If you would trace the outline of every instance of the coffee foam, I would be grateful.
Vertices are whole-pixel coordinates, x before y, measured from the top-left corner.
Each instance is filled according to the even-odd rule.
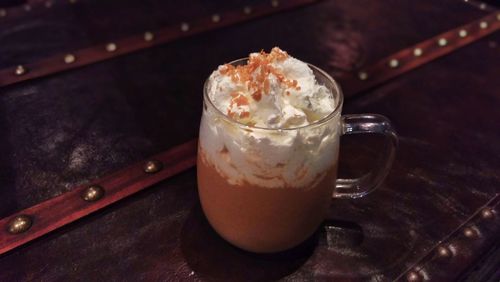
[[[335,102],[329,89],[322,85],[318,84],[312,71],[307,64],[289,56],[284,52],[275,48],[268,56],[274,53],[282,56],[280,60],[269,60],[273,72],[265,77],[269,82],[264,81],[262,90],[266,90],[258,100],[252,97],[258,87],[249,87],[248,81],[235,79],[227,74],[227,66],[221,66],[211,75],[207,84],[208,96],[216,108],[238,122],[277,130],[269,130],[243,126],[229,121],[227,117],[223,117],[212,108],[205,108],[200,127],[200,145],[204,159],[211,165],[233,185],[251,184],[269,188],[288,187],[304,188],[311,187],[322,179],[337,161],[340,113],[326,123],[295,129],[290,128],[305,126],[327,116],[334,110]],[[262,66],[258,66],[249,74],[254,77],[262,73]],[[255,58],[264,54],[254,54],[249,56]],[[236,104],[235,100],[248,102]]]

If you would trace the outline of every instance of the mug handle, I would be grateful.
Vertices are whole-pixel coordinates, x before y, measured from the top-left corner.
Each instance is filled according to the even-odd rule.
[[[336,182],[333,198],[355,198],[362,197],[375,190],[382,182],[387,175],[392,165],[395,156],[395,152],[398,145],[398,137],[389,119],[384,116],[376,114],[355,114],[351,115],[344,115],[341,120],[342,130],[342,135],[369,133],[381,134],[387,137],[388,141],[377,159],[375,168],[370,172],[361,177],[353,179],[337,179]]]

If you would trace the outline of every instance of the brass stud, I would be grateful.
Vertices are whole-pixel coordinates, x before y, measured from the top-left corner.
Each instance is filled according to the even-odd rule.
[[[143,168],[144,172],[149,173],[155,173],[159,171],[163,168],[163,165],[161,161],[155,160],[150,160],[148,161],[147,161]]]
[[[64,56],[64,61],[66,64],[70,64],[74,62],[75,62],[76,58],[73,54],[68,54]]]
[[[148,31],[149,32],[145,32],[144,35],[144,40],[148,42],[152,41],[154,39],[154,35],[153,33]]]
[[[423,54],[423,50],[420,48],[415,48],[413,51],[414,56],[417,57],[421,56]]]
[[[47,8],[51,8],[53,4],[52,1],[48,1],[46,2],[45,3],[45,7]]]
[[[18,65],[15,70],[15,74],[18,76],[24,75],[28,71],[27,68],[26,68],[22,65]]]
[[[468,33],[465,29],[461,29],[458,34],[460,34],[458,35],[462,38],[465,38],[468,34]]]
[[[439,256],[439,257],[446,258],[450,257],[452,253],[449,249],[449,248],[443,246],[439,246],[441,247],[438,247],[437,252]]]
[[[463,232],[464,235],[468,238],[472,238],[477,237],[478,233],[475,229],[470,227],[466,227]]]
[[[488,219],[493,218],[494,214],[493,210],[490,208],[485,208],[481,211],[481,215],[484,219]]]
[[[4,9],[0,9],[0,17],[4,17],[7,16],[7,11]]]
[[[106,51],[111,52],[113,52],[117,50],[117,45],[114,43],[108,43],[106,46]]]
[[[220,16],[219,14],[213,14],[211,20],[212,18],[212,22],[216,23],[220,22],[221,17]]]
[[[279,5],[279,1],[277,0],[272,0],[271,3],[272,7],[278,7]]]
[[[366,80],[368,79],[368,75],[367,73],[362,71],[363,72],[359,72],[358,74],[358,78],[361,80]]]
[[[481,21],[479,25],[481,29],[485,29],[488,28],[488,23],[485,21]]]
[[[27,215],[17,215],[8,222],[7,227],[7,231],[12,234],[17,234],[22,233],[28,230],[32,225],[33,221],[31,217]]]
[[[411,271],[407,274],[406,279],[407,277],[407,281],[412,282],[416,282],[421,280],[421,279],[420,275],[416,272],[415,271]]]
[[[82,199],[88,202],[92,202],[96,201],[100,199],[104,196],[105,192],[105,191],[101,186],[97,185],[91,185],[84,190],[81,195]]]
[[[447,39],[445,38],[440,38],[438,41],[438,45],[442,47],[446,46],[448,43]]]
[[[252,12],[252,8],[249,6],[245,6],[243,10],[243,12],[247,15],[251,14]]]
[[[189,24],[184,22],[184,23],[181,24],[181,29],[183,32],[187,32],[188,31],[190,27],[189,28]]]
[[[391,59],[389,62],[389,66],[392,68],[397,68],[399,65],[399,61],[396,59]]]
[[[31,11],[31,6],[29,5],[24,5],[24,10],[28,12]]]

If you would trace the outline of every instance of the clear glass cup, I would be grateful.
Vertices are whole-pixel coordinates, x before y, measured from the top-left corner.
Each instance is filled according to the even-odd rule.
[[[388,173],[393,161],[398,142],[397,135],[390,122],[386,117],[374,114],[341,115],[343,100],[342,92],[335,80],[322,70],[309,64],[318,82],[328,88],[332,93],[335,103],[334,111],[327,116],[309,125],[290,129],[273,129],[256,127],[243,124],[229,117],[215,107],[208,94],[209,80],[205,81],[203,111],[200,128],[197,169],[198,189],[202,208],[208,220],[217,233],[232,244],[244,250],[260,253],[279,252],[296,246],[311,236],[324,220],[332,198],[355,198],[364,196],[378,187]],[[339,139],[342,134],[378,133],[387,136],[387,141],[373,170],[362,177],[354,179],[338,179],[337,174],[339,147]],[[247,58],[232,61],[233,65],[246,64]]]

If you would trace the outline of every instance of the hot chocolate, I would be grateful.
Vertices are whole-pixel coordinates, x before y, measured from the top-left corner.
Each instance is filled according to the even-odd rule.
[[[198,183],[200,191],[200,199],[206,216],[213,227],[224,239],[241,248],[250,251],[264,253],[281,251],[297,245],[309,237],[326,216],[326,211],[331,202],[332,189],[335,181],[337,168],[333,166],[327,174],[313,187],[296,187],[268,188],[246,183],[239,185],[233,185],[216,170],[205,158],[204,154],[200,153],[198,157]]]
[[[277,252],[293,247],[308,238],[321,223],[327,210],[335,184],[338,154],[340,113],[336,109],[340,107],[335,86],[327,82],[332,79],[317,69],[292,57],[277,47],[269,53],[262,52],[250,54],[250,58],[221,66],[210,76],[205,85],[204,109],[200,129],[198,160],[198,184],[201,203],[206,216],[216,231],[229,242],[243,249],[255,252]]]

